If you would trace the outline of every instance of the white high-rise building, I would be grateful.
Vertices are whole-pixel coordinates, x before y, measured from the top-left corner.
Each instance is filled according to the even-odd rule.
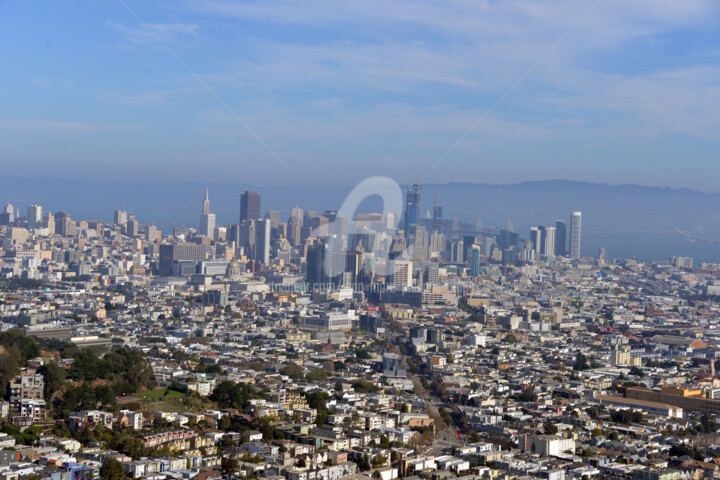
[[[456,263],[462,263],[465,261],[464,254],[465,253],[464,242],[463,240],[457,240],[452,242],[451,247],[451,262]]]
[[[271,222],[268,218],[267,220],[259,220],[255,222],[255,261],[263,264],[264,265],[269,265],[270,261],[270,248],[271,226]]]
[[[27,216],[28,228],[33,229],[42,227],[42,207],[37,205],[30,205],[27,209]]]
[[[542,231],[542,254],[546,256],[554,256],[555,254],[556,231],[555,227],[544,227]]]
[[[215,228],[215,214],[210,213],[210,206],[208,190],[206,187],[205,198],[203,202],[203,207],[201,216],[200,221],[200,228],[199,233],[203,236],[214,238]]]
[[[576,259],[580,258],[581,236],[581,230],[582,212],[573,212],[571,217],[570,230],[570,259]]]
[[[122,210],[118,210],[114,211],[114,223],[117,225],[125,226],[127,224],[128,220],[128,215],[126,211]]]
[[[396,260],[392,262],[393,264],[393,285],[400,287],[412,287],[413,281],[412,277],[413,269],[413,261],[406,261]]]
[[[532,227],[530,231],[530,239],[532,243],[532,249],[537,253],[542,253],[542,233],[540,228],[536,227]]]

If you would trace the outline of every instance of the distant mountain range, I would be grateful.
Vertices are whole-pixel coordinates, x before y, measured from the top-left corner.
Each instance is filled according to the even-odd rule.
[[[679,230],[710,236],[720,234],[720,194],[710,194],[687,189],[660,188],[635,185],[613,185],[560,180],[526,182],[503,185],[465,183],[423,184],[421,212],[423,217],[432,209],[435,197],[439,198],[446,220],[455,217],[474,226],[477,216],[481,217],[485,226],[503,226],[509,218],[521,233],[533,225],[552,225],[557,218],[569,222],[570,213],[575,210],[583,211],[583,230],[588,231],[625,232],[669,232]],[[205,187],[209,186],[212,211],[217,214],[218,224],[237,223],[240,193],[245,190],[255,190],[262,195],[262,209],[280,210],[284,218],[295,205],[307,210],[338,209],[351,188],[285,187],[219,183],[101,182],[49,179],[1,178],[0,183],[0,203],[8,202],[19,208],[23,216],[27,205],[36,203],[53,212],[66,209],[75,219],[94,218],[109,222],[115,209],[124,209],[135,213],[140,223],[177,224],[198,224]],[[360,207],[364,211],[380,211],[380,201],[371,198]]]

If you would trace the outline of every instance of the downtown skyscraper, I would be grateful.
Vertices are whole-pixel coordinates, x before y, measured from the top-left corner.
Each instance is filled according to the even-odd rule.
[[[422,189],[418,183],[411,186],[409,184],[406,194],[406,199],[404,217],[404,224],[403,226],[406,237],[408,236],[410,230],[410,226],[419,224],[420,216],[420,209]]]
[[[208,189],[206,188],[204,201],[203,202],[202,212],[200,220],[200,229],[199,231],[200,235],[212,238],[214,238],[215,224],[215,214],[210,213],[210,206]]]
[[[239,216],[240,223],[247,220],[260,220],[261,202],[261,197],[256,191],[246,191],[241,195],[240,206],[240,218]]]
[[[581,230],[582,212],[572,212],[570,224],[570,259],[580,259],[581,235]]]

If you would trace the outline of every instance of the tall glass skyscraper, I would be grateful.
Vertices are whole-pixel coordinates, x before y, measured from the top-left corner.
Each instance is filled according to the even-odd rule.
[[[404,223],[404,229],[406,237],[409,233],[409,226],[419,224],[420,216],[420,208],[422,187],[418,184],[414,184],[411,188],[409,184],[406,196],[405,214]]]
[[[470,273],[472,277],[478,277],[480,270],[480,246],[473,245],[471,252],[471,271]]]
[[[570,230],[570,259],[576,259],[580,258],[581,234],[581,224],[582,216],[581,212],[573,212],[571,217]]]

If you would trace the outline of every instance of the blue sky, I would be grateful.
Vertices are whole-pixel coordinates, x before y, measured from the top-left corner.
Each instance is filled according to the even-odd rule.
[[[58,2],[0,2],[0,155],[6,176],[139,180],[199,180],[259,184],[352,185],[371,175],[388,175],[404,183],[412,174],[427,182],[464,181],[499,183],[560,178],[565,179],[696,188],[705,191],[720,191],[716,180],[720,175],[720,7],[712,0],[564,0],[542,1],[520,0],[371,0],[203,1],[69,0]]]

